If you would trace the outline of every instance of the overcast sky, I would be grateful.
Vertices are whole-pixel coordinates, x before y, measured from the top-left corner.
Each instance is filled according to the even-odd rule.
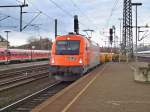
[[[36,36],[37,37],[40,35],[44,37],[46,37],[54,39],[54,19],[57,18],[58,20],[58,31],[59,35],[66,34],[73,31],[73,18],[74,14],[79,16],[80,26],[80,31],[82,34],[86,34],[81,30],[88,29],[92,29],[96,31],[93,35],[93,40],[100,43],[102,45],[104,45],[105,41],[107,41],[107,33],[109,28],[113,25],[115,25],[117,30],[117,34],[119,37],[119,23],[120,25],[118,18],[122,18],[123,0],[26,0],[28,7],[24,8],[23,11],[26,12],[31,12],[29,13],[24,13],[23,16],[23,26],[24,26],[30,21],[38,14],[38,12],[42,11],[42,12],[31,24],[33,25],[29,25],[21,34],[19,31],[19,14],[20,8],[0,8],[0,20],[6,17],[6,16],[10,16],[10,17],[2,21],[0,21],[0,33],[5,37],[6,37],[6,33],[2,33],[6,30],[10,30],[12,31],[9,35],[9,40],[12,46],[13,45],[20,45],[26,43],[28,38],[32,36]],[[149,21],[150,15],[150,1],[148,0],[132,0],[132,2],[141,2],[144,4],[138,8],[138,24],[141,25],[150,24],[150,19]],[[20,3],[24,0],[0,0],[0,4],[3,5],[13,5],[22,4]],[[133,10],[133,26],[135,22],[135,21],[134,17],[135,11],[134,7]],[[37,12],[37,13],[33,13],[33,12]]]

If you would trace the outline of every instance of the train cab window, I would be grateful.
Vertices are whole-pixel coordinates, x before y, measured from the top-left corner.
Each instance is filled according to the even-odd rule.
[[[4,56],[4,52],[0,52],[0,56]]]
[[[80,42],[79,40],[60,40],[56,42],[56,55],[78,55],[79,54]]]

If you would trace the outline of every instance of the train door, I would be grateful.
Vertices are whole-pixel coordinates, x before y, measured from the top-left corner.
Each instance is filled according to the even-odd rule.
[[[9,50],[5,50],[4,55],[5,57],[5,61],[7,65],[11,60],[11,54]]]
[[[5,61],[4,52],[2,51],[0,51],[0,63]]]

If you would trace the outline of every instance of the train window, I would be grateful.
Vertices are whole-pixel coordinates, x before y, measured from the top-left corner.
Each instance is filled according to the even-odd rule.
[[[56,55],[78,55],[79,54],[80,42],[79,40],[59,40],[61,41],[57,41],[56,44]]]
[[[10,56],[12,54],[8,51],[6,51],[5,54],[6,56]]]
[[[0,56],[4,56],[4,52],[0,52]]]

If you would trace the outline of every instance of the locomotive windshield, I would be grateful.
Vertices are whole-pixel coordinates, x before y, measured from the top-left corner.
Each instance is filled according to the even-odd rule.
[[[56,55],[79,55],[80,41],[78,40],[59,40],[61,41],[57,41],[56,44]]]

